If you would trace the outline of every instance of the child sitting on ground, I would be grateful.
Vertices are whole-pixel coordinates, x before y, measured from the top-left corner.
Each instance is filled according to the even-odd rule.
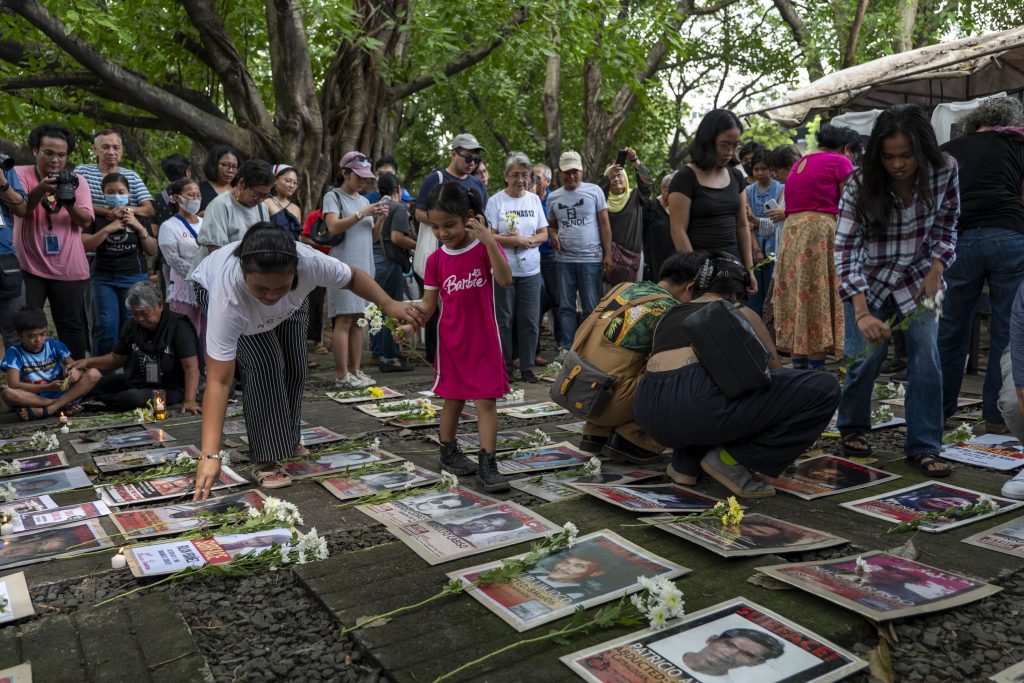
[[[83,409],[78,401],[94,387],[101,376],[98,370],[92,369],[82,371],[69,367],[73,360],[67,346],[59,340],[49,339],[47,335],[47,318],[40,308],[24,307],[13,316],[12,322],[19,341],[7,349],[0,367],[6,372],[7,386],[0,394],[0,398],[24,421],[44,418],[62,411],[69,416],[77,414]]]

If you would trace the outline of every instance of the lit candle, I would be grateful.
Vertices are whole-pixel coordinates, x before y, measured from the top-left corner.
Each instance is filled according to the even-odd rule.
[[[62,427],[66,427],[68,424],[68,419],[66,415],[62,412],[59,415],[59,425]]]
[[[0,525],[0,535],[4,536],[8,536],[14,534],[14,526],[9,517],[5,515],[0,518],[2,521],[2,525]]]
[[[111,559],[111,565],[112,569],[124,569],[127,565],[127,558],[125,557],[123,547]]]

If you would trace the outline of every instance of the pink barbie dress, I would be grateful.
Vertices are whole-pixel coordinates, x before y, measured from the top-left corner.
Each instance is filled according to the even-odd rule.
[[[439,397],[456,400],[497,399],[508,393],[509,389],[494,307],[494,287],[491,262],[485,245],[477,240],[460,250],[452,250],[443,245],[428,257],[423,280],[425,289],[438,291],[441,313],[438,325],[438,338],[435,362],[435,381],[432,391]]]

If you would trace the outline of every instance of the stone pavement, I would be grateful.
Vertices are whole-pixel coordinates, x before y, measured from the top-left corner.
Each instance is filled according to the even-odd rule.
[[[36,680],[210,680],[210,676],[178,611],[163,592],[142,593],[140,597],[98,608],[89,607],[0,629],[0,667],[29,658],[40,672]],[[746,582],[755,567],[785,561],[772,556],[727,560],[657,529],[622,527],[635,519],[627,512],[586,497],[548,505],[515,490],[498,498],[515,498],[556,523],[575,522],[583,534],[605,527],[656,553],[694,570],[680,580],[689,612],[741,594],[845,646],[871,639],[874,631],[864,619],[800,591],[771,591]],[[457,596],[356,634],[357,644],[396,681],[426,681],[503,644],[547,632],[549,625],[519,635],[471,597]],[[396,541],[363,550],[351,550],[297,570],[298,578],[341,624],[429,597],[444,585],[446,572],[526,551],[525,544],[433,567]],[[880,451],[881,465],[903,477],[891,483],[809,502],[784,495],[747,504],[750,509],[826,530],[849,539],[855,551],[896,547],[910,535],[886,535],[887,523],[838,508],[838,503],[910,485],[925,478],[905,466],[899,452]],[[354,409],[325,399],[334,372],[329,369],[310,376],[302,417],[312,426],[323,426],[351,437],[380,436],[383,448],[427,468],[436,469],[437,447],[427,439],[431,429],[398,431]],[[1016,558],[959,543],[961,538],[1010,519],[1008,514],[942,533],[913,535],[922,562],[988,579],[1021,567]],[[573,679],[556,656],[624,634],[624,630],[596,632],[562,647],[547,643],[530,647],[465,675],[462,680],[552,681]],[[378,528],[377,523],[356,510],[338,510],[338,501],[316,482],[306,481],[272,493],[299,506],[307,525],[326,533]],[[24,566],[31,592],[58,580],[80,579],[85,586],[93,575],[110,574],[108,553]],[[958,465],[950,483],[997,494],[1006,475]],[[578,436],[559,432],[557,425],[574,420],[566,416],[528,421],[500,417],[500,429],[545,429],[556,440],[578,441]],[[422,367],[415,372],[384,375],[370,369],[379,382],[408,393],[430,387],[430,372]],[[176,417],[160,425],[182,444],[198,444],[200,425],[197,418]],[[91,490],[54,495],[59,505],[93,499]],[[530,400],[545,400],[549,384],[521,385]],[[71,466],[91,464],[89,456],[77,455],[61,438]],[[703,482],[699,489],[721,498],[726,492],[714,482]],[[963,393],[979,392],[980,378],[968,376]],[[121,674],[110,674],[107,664],[116,658]],[[137,585],[124,573],[125,590]]]

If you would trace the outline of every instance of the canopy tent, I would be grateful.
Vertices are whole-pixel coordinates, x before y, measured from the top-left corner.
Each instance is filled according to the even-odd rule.
[[[766,107],[745,113],[744,117],[760,113],[786,127],[799,126],[810,117],[824,110],[837,109],[858,111],[912,103],[931,108],[944,102],[969,100],[1005,92],[1024,90],[1024,26],[1011,30],[934,45],[888,56],[830,74]]]

